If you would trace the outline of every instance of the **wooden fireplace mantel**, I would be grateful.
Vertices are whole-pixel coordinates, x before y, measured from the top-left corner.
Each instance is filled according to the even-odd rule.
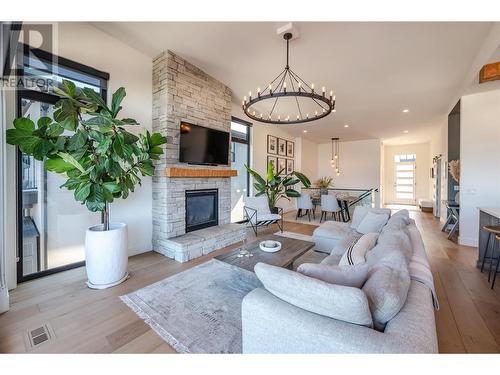
[[[220,169],[198,168],[186,168],[174,167],[170,167],[165,169],[165,173],[167,177],[173,177],[194,178],[198,177],[215,178],[228,178],[232,177],[237,176],[237,170],[227,169]]]

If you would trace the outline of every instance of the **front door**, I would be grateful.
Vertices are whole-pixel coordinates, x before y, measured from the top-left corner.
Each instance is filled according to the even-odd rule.
[[[394,163],[393,184],[393,196],[392,203],[399,204],[405,204],[414,205],[416,201],[415,191],[416,187],[416,154],[403,154],[401,155],[395,155]]]

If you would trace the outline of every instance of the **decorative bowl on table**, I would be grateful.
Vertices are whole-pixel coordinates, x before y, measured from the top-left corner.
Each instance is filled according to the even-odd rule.
[[[272,240],[268,240],[260,242],[259,246],[262,251],[271,253],[276,252],[280,250],[282,246],[280,242]]]

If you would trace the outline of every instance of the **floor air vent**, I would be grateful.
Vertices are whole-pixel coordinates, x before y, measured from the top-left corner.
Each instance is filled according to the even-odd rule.
[[[45,324],[40,327],[33,329],[28,330],[27,335],[27,344],[29,348],[34,348],[40,345],[53,339],[54,337],[53,333],[51,329],[48,324]]]

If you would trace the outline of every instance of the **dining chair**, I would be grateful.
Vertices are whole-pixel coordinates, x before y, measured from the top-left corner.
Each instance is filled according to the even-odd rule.
[[[297,212],[296,219],[305,215],[307,215],[309,220],[310,222],[311,220],[311,212],[312,210],[313,217],[315,220],[314,204],[313,206],[312,200],[310,194],[301,194],[297,199]],[[302,214],[302,210],[306,210],[304,214]]]
[[[340,220],[340,215],[341,209],[339,205],[337,197],[332,195],[322,195],[321,198],[321,213],[320,224],[323,220],[323,217],[326,221],[327,215],[328,213],[332,213],[332,217],[336,220]]]

